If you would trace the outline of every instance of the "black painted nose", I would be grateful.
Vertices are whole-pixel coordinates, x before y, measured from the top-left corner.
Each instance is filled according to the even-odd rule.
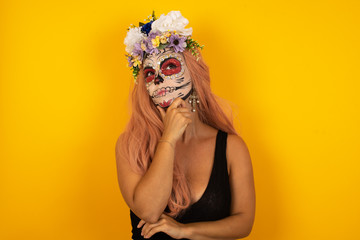
[[[164,80],[159,74],[155,79],[154,82],[155,85],[158,84],[162,83]]]

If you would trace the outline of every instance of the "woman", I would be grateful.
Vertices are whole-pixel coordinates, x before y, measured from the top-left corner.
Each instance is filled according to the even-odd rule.
[[[223,112],[210,88],[209,70],[200,53],[201,46],[191,38],[192,28],[184,29],[188,22],[177,10],[157,18],[153,15],[147,19],[148,23],[141,23],[139,27],[131,27],[125,40],[128,61],[136,81],[132,94],[132,113],[131,118],[125,130],[119,137],[116,144],[116,157],[119,186],[124,199],[129,207],[134,240],[145,239],[235,239],[247,237],[252,229],[255,212],[255,193],[252,166],[249,152],[243,139],[237,135],[232,123]]]

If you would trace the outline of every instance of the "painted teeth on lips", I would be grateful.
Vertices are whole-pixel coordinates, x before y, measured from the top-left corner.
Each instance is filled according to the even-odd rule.
[[[172,93],[175,89],[175,87],[163,87],[159,89],[155,91],[154,90],[153,97],[155,97],[156,98],[164,96],[168,93]]]

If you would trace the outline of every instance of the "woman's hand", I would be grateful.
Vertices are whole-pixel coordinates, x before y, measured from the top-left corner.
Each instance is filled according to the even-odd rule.
[[[161,115],[162,120],[164,124],[164,129],[161,139],[167,140],[171,142],[175,145],[177,140],[181,137],[185,130],[188,124],[192,122],[190,109],[187,108],[185,101],[180,98],[176,98],[173,102],[168,108],[166,112],[161,107],[157,107]]]
[[[142,229],[141,235],[145,238],[149,238],[158,232],[163,232],[172,237],[172,238],[179,239],[186,238],[186,231],[185,224],[180,223],[175,220],[169,216],[163,213],[160,217],[158,221],[158,222],[152,224],[148,223],[147,223],[143,220],[140,221],[138,227],[139,228],[143,225],[144,225]]]

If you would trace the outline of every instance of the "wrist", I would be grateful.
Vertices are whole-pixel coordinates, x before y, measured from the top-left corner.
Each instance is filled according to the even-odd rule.
[[[172,138],[168,136],[164,135],[158,140],[165,141],[166,141],[172,144],[173,144],[174,147],[176,143],[176,142],[177,141]]]
[[[159,143],[164,142],[169,145],[171,146],[171,149],[172,147],[174,151],[175,149],[175,145],[174,144],[167,140],[160,139],[158,142]]]
[[[184,224],[183,227],[183,238],[192,239],[193,237],[193,228],[191,224],[192,223],[187,223],[189,224]]]

